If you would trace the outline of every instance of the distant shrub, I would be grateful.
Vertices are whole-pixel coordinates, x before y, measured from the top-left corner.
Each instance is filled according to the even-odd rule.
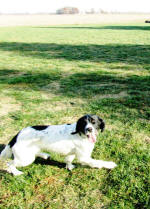
[[[58,14],[78,14],[79,13],[79,9],[75,7],[66,7],[59,9],[55,12]]]

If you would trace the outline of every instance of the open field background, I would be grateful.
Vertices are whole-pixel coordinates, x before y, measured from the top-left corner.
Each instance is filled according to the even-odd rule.
[[[150,18],[150,14],[95,14],[89,15],[91,14],[85,15],[82,14],[78,15],[0,15],[0,26],[21,26],[46,25],[50,25],[69,24],[95,24],[114,23],[120,23],[139,22],[144,23],[145,21],[146,20]]]
[[[29,125],[71,123],[84,114],[89,113],[97,114],[106,121],[106,129],[104,133],[99,135],[93,154],[95,159],[111,160],[119,164],[114,170],[98,169],[93,169],[81,166],[75,161],[76,167],[72,172],[67,171],[63,162],[63,157],[51,153],[52,160],[45,161],[39,158],[32,165],[20,169],[25,175],[14,177],[4,171],[5,164],[0,161],[0,208],[46,208],[59,209],[63,208],[70,209],[82,208],[87,209],[111,208],[126,209],[149,209],[150,180],[149,176],[150,170],[150,100],[150,26],[136,22],[131,23],[79,25],[58,26],[6,27],[0,27],[0,149],[21,129]]]

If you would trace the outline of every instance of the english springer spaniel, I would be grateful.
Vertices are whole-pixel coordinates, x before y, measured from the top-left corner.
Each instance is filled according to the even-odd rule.
[[[95,115],[85,115],[79,119],[76,123],[70,124],[59,125],[39,126],[33,126],[25,128],[18,133],[8,144],[1,153],[0,158],[5,159],[9,158],[13,155],[14,159],[8,163],[8,171],[14,175],[19,175],[23,173],[15,168],[29,165],[34,161],[36,157],[41,157],[47,160],[50,156],[49,154],[42,152],[44,151],[51,152],[55,152],[66,156],[65,160],[67,169],[72,170],[74,166],[72,162],[76,156],[79,163],[89,166],[93,168],[102,168],[102,167],[110,169],[116,167],[116,164],[113,162],[91,159],[91,154],[93,150],[99,130],[103,131],[105,127],[105,123],[102,119]]]

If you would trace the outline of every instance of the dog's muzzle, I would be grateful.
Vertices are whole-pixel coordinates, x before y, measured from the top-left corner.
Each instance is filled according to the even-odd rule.
[[[85,129],[85,134],[91,143],[95,143],[96,142],[96,138],[97,136],[95,132],[92,127],[89,127]]]

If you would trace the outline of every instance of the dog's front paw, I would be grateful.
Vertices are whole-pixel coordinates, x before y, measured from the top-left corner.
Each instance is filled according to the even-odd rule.
[[[75,165],[71,164],[66,164],[66,169],[70,170],[70,171],[75,168]]]
[[[50,155],[46,153],[43,153],[43,159],[48,160],[46,159],[50,158]]]
[[[40,157],[46,160],[51,157],[50,156],[48,153],[38,153],[37,157]]]
[[[112,162],[106,162],[104,165],[104,167],[108,169],[112,169],[116,167],[118,165],[116,163]]]

